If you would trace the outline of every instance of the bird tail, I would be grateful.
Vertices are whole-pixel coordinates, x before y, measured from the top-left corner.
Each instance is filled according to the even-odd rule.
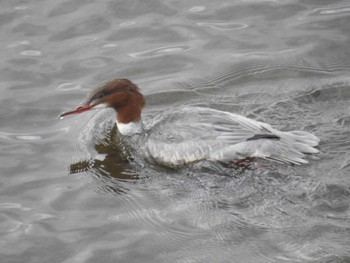
[[[314,135],[308,132],[302,131],[291,131],[289,132],[282,132],[278,135],[280,136],[280,140],[275,143],[275,151],[270,156],[266,156],[265,158],[284,163],[290,163],[299,165],[301,164],[308,163],[305,156],[315,154],[319,152],[319,150],[315,148],[319,143],[320,139]]]

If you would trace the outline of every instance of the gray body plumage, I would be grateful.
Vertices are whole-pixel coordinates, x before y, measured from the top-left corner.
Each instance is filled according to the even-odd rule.
[[[306,155],[318,153],[318,149],[313,148],[318,145],[319,141],[317,137],[310,133],[302,131],[293,131],[287,132],[279,131],[273,128],[268,124],[256,121],[237,114],[207,108],[195,107],[185,107],[165,115],[151,127],[146,133],[141,146],[148,157],[159,163],[176,166],[204,159],[224,162],[228,162],[249,157],[256,157],[273,160],[278,162],[285,163],[300,164],[307,163]]]

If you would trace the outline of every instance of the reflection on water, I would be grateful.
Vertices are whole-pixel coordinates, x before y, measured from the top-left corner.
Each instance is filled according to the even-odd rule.
[[[3,1],[0,16],[1,55],[0,150],[1,177],[0,184],[0,246],[1,262],[335,262],[350,261],[349,245],[350,191],[349,171],[350,129],[349,102],[350,98],[349,9],[348,1],[217,1],[213,2],[141,0],[95,1],[59,1]],[[65,110],[78,105],[95,86],[114,77],[127,77],[139,85],[148,100],[142,117],[149,122],[166,111],[186,105],[199,105],[238,113],[268,123],[281,130],[305,130],[314,133],[321,138],[319,158],[303,166],[286,166],[258,160],[250,169],[205,161],[174,169],[159,166],[145,161],[117,132],[112,111],[91,112],[59,121],[57,116]]]

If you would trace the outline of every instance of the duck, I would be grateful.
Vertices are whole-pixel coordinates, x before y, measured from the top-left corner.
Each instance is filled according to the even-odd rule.
[[[137,142],[137,150],[147,159],[166,166],[181,166],[198,161],[205,160],[226,163],[232,163],[259,158],[284,164],[300,165],[309,163],[309,157],[319,153],[318,147],[320,139],[312,133],[305,131],[281,131],[274,128],[269,124],[251,119],[235,113],[210,108],[195,106],[186,106],[170,109],[154,119],[151,123],[145,124],[142,119],[142,111],[145,105],[145,98],[136,84],[127,79],[120,78],[109,81],[96,88],[91,93],[83,103],[74,109],[61,114],[60,118],[89,111],[94,109],[107,108],[113,108],[116,115],[115,122],[120,135],[126,138],[134,138]]]

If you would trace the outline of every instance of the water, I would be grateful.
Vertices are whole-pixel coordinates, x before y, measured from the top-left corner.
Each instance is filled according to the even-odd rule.
[[[1,85],[0,111],[1,169],[0,194],[0,262],[259,262],[350,262],[350,256],[350,158],[349,73],[350,67],[349,38],[350,6],[348,1],[169,1],[23,1],[1,1],[0,25],[1,49],[0,81]],[[201,105],[242,114],[284,130],[300,129],[312,132],[321,138],[319,160],[312,160],[308,165],[292,167],[264,162],[254,169],[248,170],[203,161],[178,169],[170,169],[145,162],[117,136],[111,111],[96,111],[58,120],[59,114],[78,105],[97,84],[116,77],[127,77],[139,85],[147,100],[144,118],[149,121],[166,109],[188,105]]]

